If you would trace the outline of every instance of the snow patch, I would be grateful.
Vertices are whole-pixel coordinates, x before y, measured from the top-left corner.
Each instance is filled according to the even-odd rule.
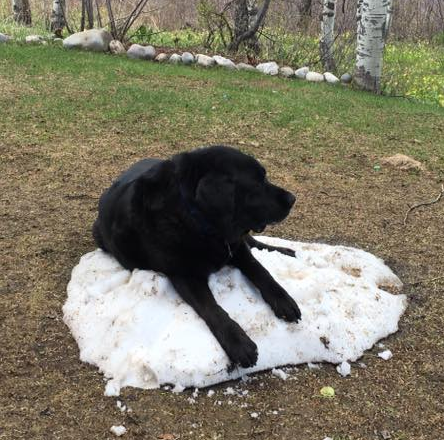
[[[84,255],[73,271],[68,287],[68,298],[63,308],[64,318],[79,346],[81,360],[97,366],[108,380],[105,390],[105,395],[118,396],[121,387],[131,386],[145,389],[158,388],[163,384],[177,384],[172,391],[180,392],[187,387],[204,387],[245,376],[250,373],[287,365],[307,363],[355,361],[377,341],[398,330],[398,321],[407,306],[406,295],[395,295],[383,289],[388,285],[391,291],[401,289],[402,283],[382,261],[369,253],[353,248],[312,243],[301,243],[266,237],[257,237],[264,242],[294,249],[296,258],[276,252],[252,250],[254,255],[297,302],[302,312],[302,320],[298,323],[288,323],[277,318],[248,280],[236,268],[226,267],[209,277],[209,285],[217,301],[257,344],[259,356],[257,364],[253,368],[228,371],[229,359],[205,324],[188,305],[183,302],[164,275],[150,271],[135,270],[131,272],[123,269],[115,259],[99,249]]]

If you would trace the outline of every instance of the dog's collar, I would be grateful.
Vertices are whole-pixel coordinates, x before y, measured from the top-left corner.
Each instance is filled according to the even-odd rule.
[[[192,219],[194,220],[198,227],[200,232],[206,237],[214,237],[223,240],[227,248],[228,254],[231,259],[232,253],[230,245],[227,240],[222,237],[218,234],[217,230],[211,222],[209,222],[205,216],[195,203],[194,203],[187,197],[183,186],[180,184],[178,184],[182,203],[184,207]]]

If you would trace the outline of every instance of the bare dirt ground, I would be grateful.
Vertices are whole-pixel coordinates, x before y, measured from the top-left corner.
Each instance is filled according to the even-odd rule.
[[[243,388],[250,392],[242,398],[223,395],[227,383],[213,388],[217,395],[209,397],[202,391],[195,404],[189,404],[190,390],[178,395],[162,390],[124,389],[120,399],[132,408],[132,413],[121,413],[116,404],[116,398],[104,397],[104,381],[97,369],[80,361],[77,346],[63,322],[62,309],[71,272],[81,255],[95,248],[90,231],[100,193],[121,170],[139,158],[150,156],[165,156],[204,143],[199,137],[171,143],[153,142],[141,149],[135,147],[130,134],[100,128],[85,140],[71,136],[63,142],[52,140],[51,133],[35,142],[18,126],[10,126],[4,134],[1,158],[0,208],[1,272],[0,297],[0,439],[111,439],[110,426],[123,423],[127,428],[126,439],[296,439],[321,440],[328,436],[343,440],[395,439],[400,440],[438,440],[443,438],[444,388],[444,277],[443,231],[444,201],[411,212],[406,227],[403,222],[407,204],[434,199],[440,190],[443,176],[426,162],[426,171],[412,172],[383,167],[379,172],[372,167],[379,157],[371,152],[370,144],[340,160],[330,161],[328,157],[312,157],[307,152],[294,161],[290,152],[304,144],[304,137],[297,137],[292,144],[269,133],[261,133],[259,122],[255,127],[259,140],[253,144],[222,128],[204,135],[207,142],[225,141],[255,155],[267,167],[271,180],[297,192],[298,202],[288,219],[280,225],[268,230],[268,234],[291,239],[353,245],[369,251],[384,259],[405,283],[404,291],[409,297],[409,308],[400,321],[400,331],[383,342],[395,355],[389,362],[377,358],[377,349],[364,354],[365,369],[354,366],[350,378],[341,378],[330,364],[314,371],[302,366],[285,382],[264,372]],[[319,392],[322,386],[332,386],[337,391],[334,399],[321,398]],[[341,142],[320,137],[319,142]],[[251,418],[251,412],[258,412],[259,418]],[[34,130],[41,130],[36,118]]]
[[[121,415],[114,398],[103,397],[104,382],[95,368],[80,362],[77,347],[63,322],[61,310],[71,270],[81,255],[94,248],[89,229],[95,215],[97,199],[108,178],[132,152],[121,149],[114,164],[104,163],[94,155],[95,147],[91,145],[78,158],[46,164],[33,149],[9,156],[3,164],[1,233],[3,270],[9,274],[2,286],[1,328],[2,390],[0,439],[36,438],[50,439],[108,438],[110,425],[124,423],[129,430],[125,438],[155,438],[168,432],[182,439],[245,438],[316,439],[339,433],[351,439],[374,439],[387,431],[396,439],[439,439],[442,434],[444,367],[443,324],[443,246],[442,242],[444,203],[411,212],[406,228],[402,223],[408,201],[430,200],[440,186],[427,171],[419,176],[397,171],[378,173],[361,170],[360,164],[366,158],[357,158],[354,172],[328,173],[300,164],[294,169],[272,156],[266,162],[273,180],[299,193],[299,203],[287,221],[268,233],[295,239],[350,244],[364,248],[385,259],[406,284],[404,291],[409,296],[410,306],[400,325],[400,331],[385,343],[395,353],[392,360],[384,362],[372,352],[363,357],[368,369],[353,368],[352,377],[341,379],[331,365],[312,371],[303,367],[293,374],[294,380],[284,382],[267,374],[245,386],[249,391],[248,398],[232,398],[235,403],[228,406],[229,397],[221,395],[226,386],[215,387],[217,396],[210,398],[203,394],[194,405],[187,403],[190,391],[178,396],[166,391],[124,390],[122,398],[134,411]],[[326,384],[334,387],[338,396],[331,400],[319,398],[319,389]],[[261,413],[257,420],[250,417],[252,411]],[[216,399],[224,403],[214,406]]]

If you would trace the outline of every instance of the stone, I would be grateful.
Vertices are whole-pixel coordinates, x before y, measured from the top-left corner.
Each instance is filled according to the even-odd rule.
[[[128,50],[126,55],[130,58],[135,59],[152,60],[155,58],[156,52],[153,46],[144,46],[137,44],[132,44]]]
[[[343,84],[347,84],[351,83],[352,79],[352,75],[349,73],[345,73],[341,76],[340,80]]]
[[[213,58],[218,66],[219,66],[234,70],[236,69],[236,67],[235,63],[231,60],[218,55],[214,55]]]
[[[414,170],[419,171],[424,171],[424,167],[422,163],[408,156],[401,154],[396,154],[392,156],[386,157],[381,159],[381,164],[386,165],[392,166],[401,170],[406,171]]]
[[[294,71],[291,67],[285,66],[280,68],[279,69],[279,75],[285,78],[290,78],[294,76]]]
[[[25,42],[31,44],[36,44],[34,43],[41,44],[44,42],[44,37],[43,37],[39,35],[29,35],[25,37]]]
[[[195,60],[193,55],[189,52],[184,52],[181,57],[182,61],[183,64],[188,65],[193,64]]]
[[[265,63],[261,63],[256,66],[256,69],[262,73],[269,75],[278,75],[279,71],[279,67],[277,63],[275,62],[267,62]]]
[[[11,40],[11,37],[5,34],[1,33],[0,34],[0,43],[5,43]]]
[[[146,46],[145,47],[145,59],[150,60],[154,60],[156,56],[156,51],[154,47],[150,45]]]
[[[166,62],[168,59],[169,58],[167,54],[165,53],[160,53],[156,56],[155,61],[156,61],[160,63]]]
[[[336,84],[340,82],[339,78],[338,78],[333,74],[330,72],[325,72],[324,74],[324,78],[326,82],[332,84]]]
[[[65,38],[63,42],[63,46],[68,49],[80,49],[99,52],[108,52],[110,43],[112,41],[112,37],[110,33],[103,29],[90,29],[84,31],[75,33]]]
[[[308,72],[309,72],[309,68],[307,67],[302,67],[296,70],[295,71],[295,76],[300,79],[305,79]]]
[[[240,62],[242,63],[238,63],[236,66],[238,70],[256,71],[257,71],[255,67],[252,65],[246,63]]]
[[[169,63],[177,64],[182,62],[182,57],[179,55],[175,53],[174,53],[170,56],[169,61]]]
[[[112,54],[125,54],[126,52],[126,50],[123,44],[118,40],[112,40],[109,44],[109,49]]]
[[[210,67],[214,66],[216,62],[215,61],[212,57],[203,54],[199,54],[197,55],[196,56],[196,64],[200,66],[206,67]]]
[[[307,73],[305,78],[307,81],[314,82],[323,82],[324,80],[324,75],[320,73],[316,72],[311,72],[311,71]]]
[[[144,46],[137,44],[132,44],[127,51],[127,57],[133,59],[144,59],[145,55],[145,50]]]

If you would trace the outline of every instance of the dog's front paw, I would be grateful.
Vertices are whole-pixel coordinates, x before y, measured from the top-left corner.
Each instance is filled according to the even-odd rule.
[[[278,292],[273,293],[275,294],[270,294],[264,297],[265,301],[269,304],[272,309],[277,317],[286,321],[291,322],[298,322],[301,318],[301,312],[297,304],[289,294],[283,289]]]
[[[228,370],[231,370],[238,366],[245,368],[253,367],[256,363],[258,358],[258,353],[257,346],[247,335],[241,328],[237,326],[239,328],[232,327],[225,332],[223,347],[231,362],[231,365]]]

